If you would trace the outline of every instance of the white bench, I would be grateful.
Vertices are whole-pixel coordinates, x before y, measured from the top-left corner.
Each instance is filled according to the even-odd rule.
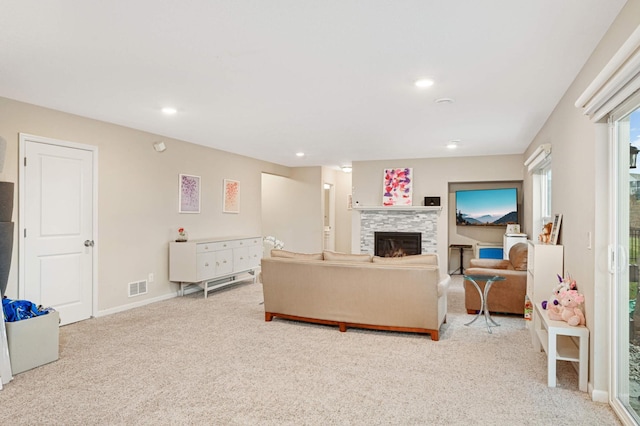
[[[569,361],[574,363],[579,376],[579,390],[587,392],[588,372],[589,330],[586,326],[571,326],[563,321],[556,321],[548,319],[548,311],[542,309],[539,303],[535,303],[534,328],[535,335],[533,341],[535,351],[543,350],[547,353],[548,361],[548,387],[556,387],[556,361]]]

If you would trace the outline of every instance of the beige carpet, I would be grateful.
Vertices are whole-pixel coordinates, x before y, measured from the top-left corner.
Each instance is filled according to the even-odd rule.
[[[457,275],[450,290],[448,323],[442,328],[441,340],[433,343],[428,336],[352,329],[342,334],[337,328],[282,320],[264,321],[261,284],[243,284],[203,297],[201,292],[113,315],[61,327],[60,360],[18,375],[0,391],[0,417],[2,424],[126,425],[237,425],[469,425],[620,425],[609,406],[591,402],[587,394],[577,391],[577,374],[567,363],[560,363],[558,388],[546,387],[546,357],[532,350],[529,334],[521,318],[496,316],[500,324],[490,336],[480,320],[470,327],[462,325],[472,318],[464,312],[461,279]]]

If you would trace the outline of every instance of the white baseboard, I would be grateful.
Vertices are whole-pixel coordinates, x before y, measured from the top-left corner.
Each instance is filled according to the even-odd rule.
[[[609,396],[607,391],[593,389],[592,385],[593,384],[589,383],[588,389],[590,396],[591,394],[592,401],[600,403],[609,403]]]
[[[104,310],[99,311],[93,317],[102,317],[140,307],[150,304],[170,299],[179,296],[179,290],[174,293],[171,293],[149,299],[141,300],[141,301]],[[184,289],[184,295],[188,295],[194,293],[204,291],[198,284],[192,284]],[[236,284],[248,280],[248,278],[244,280],[237,280],[231,284]]]
[[[144,306],[149,304],[167,300],[178,296],[177,292],[167,294],[157,297],[149,299],[141,300],[141,301],[104,310],[98,311],[95,317],[102,317],[136,308]]]

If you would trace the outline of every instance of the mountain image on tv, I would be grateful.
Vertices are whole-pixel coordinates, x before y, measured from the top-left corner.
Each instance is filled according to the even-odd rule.
[[[509,223],[518,223],[517,200],[517,192],[516,188],[501,188],[499,189],[465,190],[461,191],[456,191],[456,224],[463,226],[503,226]]]

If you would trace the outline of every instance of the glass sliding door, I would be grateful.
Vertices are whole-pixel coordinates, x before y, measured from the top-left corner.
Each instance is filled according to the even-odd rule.
[[[612,363],[612,404],[622,417],[636,423],[640,423],[640,295],[638,291],[640,256],[640,162],[636,163],[636,156],[640,147],[640,96],[636,96],[612,115],[613,129],[612,164],[614,187],[612,193],[613,214],[612,245],[612,261],[614,305]]]

